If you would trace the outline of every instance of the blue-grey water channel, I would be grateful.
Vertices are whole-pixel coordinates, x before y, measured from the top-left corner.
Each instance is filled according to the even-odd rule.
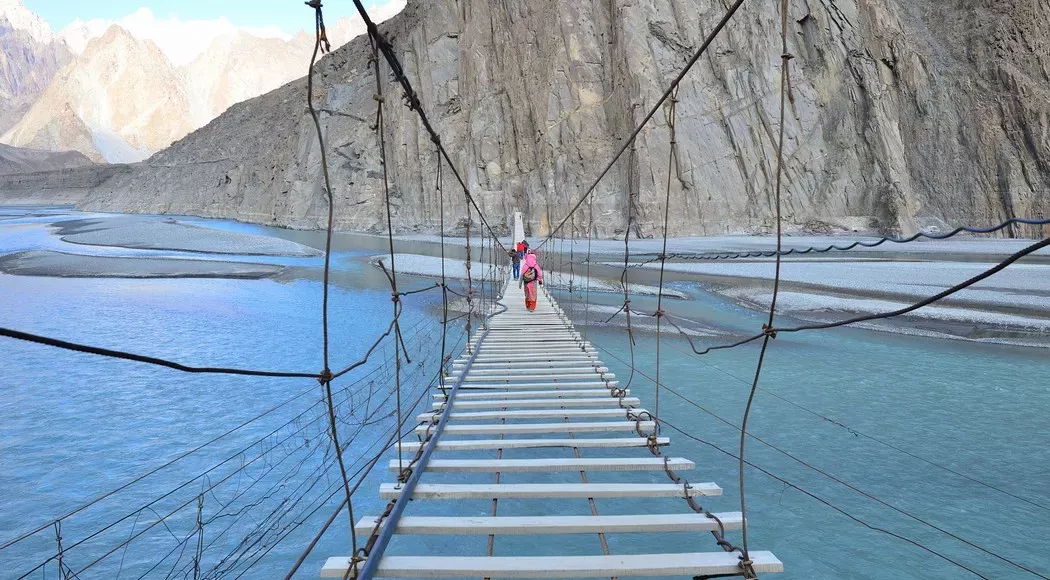
[[[1050,576],[1050,366],[1046,350],[843,329],[820,333],[779,336],[771,345],[749,425],[747,460],[778,478],[749,467],[745,471],[751,549],[772,550],[785,564],[784,579],[976,578],[959,564],[990,578],[1037,578],[978,547]],[[315,380],[196,375],[0,338],[0,578],[16,578],[44,563],[31,577],[58,577],[59,542],[63,567],[82,578],[195,577],[271,578],[282,577],[342,499],[341,481],[332,457],[322,390]],[[251,280],[211,278],[160,279],[35,277],[0,274],[0,326],[198,365],[318,372],[321,362],[321,257],[224,256],[288,266],[279,277]],[[682,338],[662,338],[660,418],[701,441],[664,427],[672,442],[665,453],[697,462],[688,479],[721,484],[725,494],[703,503],[713,511],[738,511],[738,426],[758,354],[757,344],[696,357]],[[386,279],[367,259],[383,251],[383,239],[337,235],[331,303],[332,368],[356,361],[390,321],[392,305]],[[389,340],[371,361],[333,383],[347,442],[347,472],[355,472],[382,447],[395,421]],[[440,341],[440,292],[406,296],[402,321],[412,362],[403,368],[402,395],[407,407],[430,383]],[[678,314],[738,333],[761,325],[761,316],[686,282],[675,284],[693,298],[667,306]],[[0,254],[31,249],[71,249],[48,231],[55,217],[9,208],[0,224]],[[596,536],[504,536],[495,541],[495,555],[598,554]],[[621,535],[608,538],[613,554],[717,550],[709,534]],[[486,537],[398,537],[390,553],[484,554]],[[625,331],[616,325],[580,325],[624,383],[630,375]],[[655,335],[639,332],[631,391],[654,411]],[[348,520],[343,512],[296,576],[314,578],[326,556],[350,554]],[[354,496],[355,516],[380,513],[378,485],[394,478],[387,466],[390,450]],[[218,229],[280,237],[319,247],[321,235],[219,221],[189,220]],[[590,513],[585,501],[504,502],[499,513]],[[100,255],[199,257],[175,251],[153,252],[91,246],[74,249]],[[621,474],[593,473],[590,481],[667,481],[663,472]],[[491,501],[460,502],[458,514],[488,515]],[[409,514],[438,514],[449,502],[412,503]],[[600,513],[630,513],[637,505],[598,500]],[[432,279],[401,275],[403,288],[424,288]],[[443,476],[442,481],[492,482],[488,476]],[[449,350],[463,334],[457,322],[449,333]],[[592,295],[592,300],[616,306],[616,296]],[[399,252],[434,253],[402,242]],[[679,500],[663,500],[668,512],[684,509]],[[697,338],[699,346],[726,338]],[[578,481],[578,473],[551,480]]]

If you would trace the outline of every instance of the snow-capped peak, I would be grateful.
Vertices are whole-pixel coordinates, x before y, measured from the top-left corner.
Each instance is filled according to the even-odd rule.
[[[27,32],[41,43],[47,44],[54,41],[55,36],[47,22],[35,13],[26,8],[20,0],[0,0],[0,18],[6,19],[15,29]]]
[[[91,39],[102,36],[111,24],[117,24],[138,38],[155,42],[175,66],[187,65],[204,52],[218,38],[243,32],[262,38],[279,38],[287,40],[288,36],[278,27],[251,28],[237,27],[224,17],[207,20],[182,20],[176,17],[160,19],[148,8],[143,7],[117,21],[95,19],[84,21],[77,19],[65,27],[60,34],[75,54],[79,54]]]

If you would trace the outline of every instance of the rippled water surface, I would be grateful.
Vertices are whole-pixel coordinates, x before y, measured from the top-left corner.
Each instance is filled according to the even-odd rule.
[[[964,540],[1050,576],[1050,366],[1046,351],[844,329],[813,335],[780,335],[771,346],[749,425],[747,459],[760,469],[745,470],[752,549],[773,550],[788,569],[780,578],[963,578],[975,576],[907,540],[927,547],[992,579],[1036,577],[959,540]],[[87,578],[191,576],[199,545],[200,577],[282,578],[339,501],[340,483],[326,435],[322,392],[315,381],[187,374],[3,339],[0,347],[0,542],[17,537],[257,417],[232,433],[62,522],[63,565]],[[172,280],[72,279],[0,275],[0,326],[197,364],[317,372],[321,367],[319,258],[251,258],[289,266],[289,273],[272,280],[176,279]],[[701,441],[664,427],[672,442],[667,453],[696,460],[692,481],[715,481],[725,493],[704,503],[714,511],[738,511],[737,431],[758,353],[756,345],[696,358],[682,338],[664,337],[660,380],[701,408],[665,389],[659,393],[660,417]],[[382,274],[366,258],[382,251],[381,239],[345,238],[334,258],[336,277],[331,300],[333,368],[356,361],[389,321],[392,305]],[[372,363],[337,381],[335,398],[346,415],[340,433],[356,436],[347,452],[348,472],[356,470],[382,446],[393,423],[392,375]],[[441,294],[430,292],[406,298],[403,322],[413,364],[404,367],[404,400],[414,400],[431,379],[417,363],[435,360]],[[691,286],[679,286],[695,297],[668,308],[726,330],[754,329],[762,317]],[[496,555],[601,553],[595,536],[504,537],[495,540]],[[0,551],[0,577],[16,577],[57,553],[56,528],[48,528]],[[610,535],[613,554],[717,549],[710,535]],[[0,220],[0,251],[62,248],[45,227],[47,217]],[[484,555],[486,538],[399,537],[391,551]],[[630,357],[623,329],[594,324],[585,330],[607,364],[626,382]],[[654,413],[656,396],[650,376],[656,371],[653,334],[640,333],[634,355],[638,369],[630,388]],[[301,570],[300,578],[315,577],[324,557],[350,553],[346,513],[342,513]],[[354,498],[356,515],[379,514],[378,483],[391,480],[387,454]],[[586,501],[504,502],[498,513],[590,513]],[[202,219],[209,226],[276,235],[317,246],[319,236]],[[593,473],[590,481],[668,481],[662,472],[647,474]],[[441,514],[446,502],[413,502],[408,514]],[[491,501],[457,503],[460,514],[488,515]],[[600,513],[630,513],[638,505],[598,500]],[[449,482],[490,482],[490,476],[443,476]],[[79,249],[104,254],[149,255],[111,248]],[[365,410],[383,409],[370,424],[360,425]],[[405,287],[423,287],[432,281],[402,277]],[[56,577],[57,561],[32,576]],[[503,457],[527,457],[537,452],[507,451]],[[682,504],[667,500],[659,505],[678,512]],[[390,356],[389,342],[377,354],[377,361]],[[579,481],[571,472],[551,481]],[[616,297],[592,297],[613,306]]]

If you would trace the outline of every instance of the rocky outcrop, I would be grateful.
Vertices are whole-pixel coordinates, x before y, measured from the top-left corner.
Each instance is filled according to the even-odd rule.
[[[44,172],[4,174],[0,176],[0,203],[7,204],[80,204],[85,202],[91,193],[116,175],[130,171],[129,166],[116,164],[106,165],[92,164],[87,166],[69,168]]]
[[[4,20],[0,17],[0,93],[19,93],[0,105],[0,133],[5,144],[56,151],[77,150],[97,162],[133,162],[142,160],[211,120],[233,104],[274,89],[303,75],[313,42],[303,32],[290,39],[263,38],[233,29],[231,33],[217,36],[195,59],[176,68],[163,50],[152,40],[141,38],[115,23],[96,35],[85,22],[65,31],[64,40],[54,40],[44,28],[62,57],[45,58],[48,54],[28,31],[3,32]],[[56,74],[59,64],[69,60],[66,41],[74,43],[78,53],[71,63]],[[21,7],[27,23],[37,16]]]
[[[17,148],[0,144],[0,175],[51,171],[59,169],[87,166],[92,162],[84,155],[74,151],[58,152]]]
[[[109,28],[103,37],[91,40],[83,52],[61,72],[21,121],[3,137],[4,142],[15,146],[54,150],[78,150],[97,162],[124,162],[141,160],[151,152],[165,147],[191,130],[189,101],[182,86],[181,78],[154,42],[137,39],[121,27],[114,25]]]
[[[1050,5],[1044,0],[946,0],[917,3],[910,0],[792,0],[789,27],[792,72],[783,203],[786,221],[796,229],[871,228],[893,232],[949,223],[990,223],[1012,216],[1045,216],[1050,208],[1050,28]],[[542,234],[562,217],[724,12],[725,3],[712,0],[538,0],[531,2],[413,0],[401,14],[383,25],[454,161],[486,214],[501,224],[515,207],[523,210],[530,235]],[[748,2],[684,82],[678,95],[678,160],[671,169],[671,235],[764,231],[773,224],[771,195],[779,97],[779,19],[773,2]],[[305,106],[305,82],[299,81],[237,106],[144,163],[111,178],[93,193],[87,207],[127,211],[192,213],[297,227],[320,227],[325,221],[319,150]],[[373,231],[385,228],[379,156],[374,133],[375,92],[367,40],[360,37],[322,60],[317,67],[317,101],[327,139],[338,228]],[[605,237],[624,231],[629,210],[636,216],[636,235],[659,234],[668,177],[668,130],[661,112],[599,186],[592,203],[596,233]],[[384,71],[385,126],[395,224],[398,230],[435,230],[438,222],[434,147]],[[464,219],[465,203],[445,170],[445,223]],[[579,230],[588,219],[584,211],[573,224]]]
[[[11,2],[0,2],[0,135],[17,123],[44,91],[58,70],[70,60],[70,55],[64,44],[54,40],[46,23],[25,15],[35,16],[19,4]]]

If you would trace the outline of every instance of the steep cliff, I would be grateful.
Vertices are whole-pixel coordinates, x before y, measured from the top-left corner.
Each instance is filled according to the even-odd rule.
[[[1050,213],[1050,2],[1041,0],[792,0],[789,39],[792,62],[792,97],[788,114],[784,203],[786,221],[800,229],[851,227],[898,231],[949,223],[982,223]],[[557,223],[726,9],[723,2],[712,0],[537,0],[530,2],[412,0],[401,14],[381,26],[395,47],[447,147],[485,212],[498,222],[519,207],[533,236]],[[672,235],[762,231],[772,225],[771,185],[779,95],[779,20],[774,2],[748,2],[684,82],[678,96],[678,160],[672,180]],[[305,82],[301,80],[241,104],[146,161],[114,176],[95,190],[86,206],[113,210],[204,214],[297,227],[318,227],[325,221],[318,148],[305,105]],[[317,100],[327,138],[339,228],[368,231],[384,228],[379,157],[373,132],[375,102],[367,39],[358,38],[319,62]],[[597,234],[607,236],[624,230],[632,190],[637,236],[660,232],[669,145],[666,123],[660,114],[597,190],[593,203]],[[434,150],[411,111],[401,105],[390,75],[386,75],[386,134],[397,229],[433,230],[438,224]],[[454,223],[465,215],[463,200],[446,173],[446,223]]]
[[[54,39],[44,22],[24,16],[28,12],[19,2],[0,2],[0,135],[17,123],[44,91],[54,76],[70,59],[70,54],[63,43]]]

